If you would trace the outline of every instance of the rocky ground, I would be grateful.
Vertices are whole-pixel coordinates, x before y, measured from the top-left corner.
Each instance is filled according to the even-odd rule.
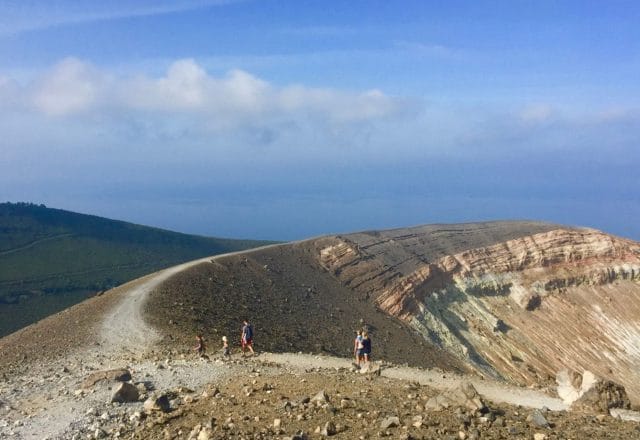
[[[0,438],[77,439],[119,438],[134,439],[187,439],[338,438],[347,439],[384,437],[411,439],[623,439],[640,438],[640,423],[615,419],[605,414],[585,414],[549,409],[543,405],[540,409],[496,402],[475,393],[466,378],[439,371],[428,372],[404,367],[400,371],[429,374],[428,384],[386,377],[385,371],[392,371],[395,367],[383,363],[380,374],[362,374],[347,366],[349,362],[342,359],[299,354],[283,355],[260,354],[253,358],[244,358],[235,353],[229,361],[214,357],[204,360],[185,353],[147,353],[144,359],[132,359],[123,371],[131,376],[120,377],[135,390],[130,397],[120,390],[124,402],[112,402],[123,384],[116,379],[122,370],[99,370],[105,363],[72,363],[62,368],[58,365],[42,366],[42,376],[25,377],[18,383],[1,385],[2,407],[0,414]]]
[[[632,412],[624,415],[637,421],[625,421],[587,408],[585,413],[567,411],[561,400],[537,390],[516,387],[466,374],[446,357],[438,358],[438,352],[425,345],[413,353],[430,362],[428,369],[379,362],[367,375],[351,369],[349,357],[351,334],[344,343],[331,331],[309,333],[311,338],[341,351],[342,357],[295,353],[260,352],[256,357],[243,359],[235,348],[231,359],[222,360],[215,353],[219,332],[207,333],[211,359],[200,359],[193,354],[192,326],[203,322],[194,321],[183,327],[169,322],[165,315],[150,315],[163,324],[152,329],[141,314],[148,296],[160,291],[189,270],[202,270],[196,262],[153,274],[77,306],[0,341],[0,439],[82,439],[121,438],[134,439],[319,438],[328,437],[343,438],[516,439],[640,438],[640,415]],[[371,311],[373,327],[378,334],[377,359],[391,359],[400,364],[410,355],[399,342],[409,329]],[[268,333],[256,333],[258,351],[279,341]],[[182,319],[198,316],[185,299],[175,298],[181,311]],[[337,313],[322,309],[323,304],[315,301],[311,310],[324,310],[324,319],[345,311],[349,302],[343,299]],[[261,261],[233,257],[233,264],[253,264],[256,271],[265,269]],[[248,296],[252,287],[239,280],[222,278],[227,284],[240,284]],[[267,321],[263,322],[283,332],[298,330]],[[311,298],[314,285],[293,285],[296,291],[304,287]],[[274,304],[302,313],[301,305]],[[352,316],[346,327],[360,323],[356,316]],[[278,271],[278,261],[273,260],[266,265]],[[286,277],[273,281],[284,287]],[[237,315],[245,314],[243,306]],[[292,337],[294,345],[301,341]]]
[[[599,438],[627,439],[640,437],[638,423],[617,421],[608,416],[580,415],[560,411],[538,410],[490,402],[483,408],[467,405],[463,399],[446,408],[434,408],[432,402],[442,391],[412,382],[354,373],[346,369],[325,369],[299,370],[256,362],[216,385],[184,396],[190,400],[175,411],[164,414],[151,414],[133,434],[133,438],[150,439],[299,438],[325,438],[360,439],[385,437],[408,439],[565,439]]]

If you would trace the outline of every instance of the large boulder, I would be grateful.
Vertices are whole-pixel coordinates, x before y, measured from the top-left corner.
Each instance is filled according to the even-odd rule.
[[[609,414],[610,409],[615,408],[630,409],[631,405],[624,386],[608,380],[599,379],[579,398],[572,404],[571,409],[586,412],[593,412]]]
[[[577,411],[594,413],[604,413],[608,414],[610,409],[615,408],[630,409],[630,402],[625,389],[623,386],[612,381],[598,377],[589,371],[585,371],[582,375],[574,371],[564,370],[559,372],[556,378],[558,385],[557,391],[559,396],[573,410]]]

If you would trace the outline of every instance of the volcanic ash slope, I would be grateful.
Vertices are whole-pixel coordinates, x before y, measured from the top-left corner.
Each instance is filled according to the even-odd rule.
[[[521,384],[552,382],[559,371],[569,369],[581,373],[586,370],[623,384],[634,402],[640,399],[640,244],[591,229],[558,227],[547,225],[503,222],[496,223],[417,228],[326,239],[319,253],[322,264],[342,282],[351,286],[357,294],[368,296],[385,312],[408,323],[432,341],[480,372]]]
[[[216,259],[174,276],[151,296],[148,308],[152,324],[164,330],[168,342],[189,344],[194,332],[203,329],[218,337],[224,334],[236,339],[240,319],[249,316],[256,328],[256,345],[271,351],[311,351],[350,356],[354,328],[366,322],[374,336],[374,354],[390,361],[460,371],[469,369],[517,384],[550,385],[561,370],[589,371],[624,385],[633,401],[640,402],[640,244],[594,230],[523,221],[429,226],[324,237]]]

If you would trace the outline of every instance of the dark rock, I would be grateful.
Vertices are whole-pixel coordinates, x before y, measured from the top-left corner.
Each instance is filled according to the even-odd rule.
[[[156,411],[169,412],[171,408],[169,397],[165,394],[161,394],[163,395],[158,395],[150,397],[144,402],[144,407],[145,411],[149,412]],[[215,419],[212,419],[213,424]]]
[[[139,392],[136,386],[126,382],[122,382],[118,387],[111,397],[111,402],[121,402],[119,403],[133,402],[137,401],[139,397]]]

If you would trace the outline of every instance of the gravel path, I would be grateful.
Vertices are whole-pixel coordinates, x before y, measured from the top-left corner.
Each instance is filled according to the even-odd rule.
[[[142,315],[143,306],[149,293],[166,280],[172,276],[195,265],[211,260],[210,257],[197,260],[160,271],[144,278],[142,283],[134,287],[125,295],[123,300],[104,318],[100,329],[99,338],[101,342],[100,351],[105,355],[116,355],[126,353],[140,354],[140,347],[151,348],[159,341],[160,335],[146,323]]]
[[[465,376],[434,370],[426,370],[414,368],[397,366],[387,367],[383,365],[381,371],[382,376],[391,378],[416,382],[444,391],[458,386],[465,381],[471,382],[481,395],[492,401],[499,403],[507,403],[532,408],[541,408],[546,407],[553,411],[567,410],[567,405],[560,399],[551,397],[539,391],[511,386],[491,380],[486,380],[471,376]],[[267,360],[303,369],[307,369],[320,367],[327,368],[351,368],[351,360],[325,356],[302,354],[281,354],[265,353],[260,356],[261,360]]]

